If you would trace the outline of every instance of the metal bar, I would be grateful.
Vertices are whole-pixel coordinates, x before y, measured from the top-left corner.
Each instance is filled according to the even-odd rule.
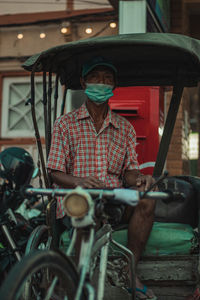
[[[47,291],[47,293],[44,300],[50,300],[52,296],[53,292],[54,294],[54,290],[56,287],[57,282],[58,284],[58,278],[56,275],[53,279],[52,281],[51,279],[51,284],[48,288]]]
[[[73,189],[54,189],[46,188],[48,189],[38,188],[28,188],[23,192],[27,195],[44,195],[49,196],[47,195],[60,196],[65,196],[66,194],[71,192],[75,190]],[[102,190],[94,189],[87,189],[86,191],[92,195],[97,197]],[[112,190],[106,190],[108,191],[104,191],[104,196],[112,197],[114,195]]]
[[[97,234],[98,235],[97,237],[95,233],[95,241],[93,245],[91,255],[92,259],[96,256],[99,250],[107,244],[110,240],[110,235],[112,231],[111,225],[107,224],[106,224],[99,230],[103,229],[100,233],[100,235],[98,231]],[[109,236],[108,234],[109,232]]]
[[[96,230],[95,237],[95,241],[102,237],[105,233],[109,232],[112,228],[110,224],[104,224],[97,232]]]
[[[57,117],[57,111],[58,95],[58,82],[59,76],[57,73],[56,78],[55,85],[54,100],[54,111],[53,109],[54,114],[53,119],[53,123],[54,123]]]
[[[73,232],[72,238],[70,243],[66,252],[66,255],[69,256],[71,255],[72,251],[74,248],[76,240],[77,234],[77,229],[75,228]]]
[[[100,249],[104,246],[105,246],[108,241],[107,234],[105,234],[95,242],[92,249],[92,258],[94,258],[97,254]]]
[[[46,161],[48,157],[47,156],[48,143],[47,138],[48,133],[47,128],[47,98],[46,81],[46,72],[43,72],[43,104],[44,120],[45,135],[45,139],[46,153]]]
[[[90,300],[94,300],[95,298],[95,292],[93,286],[90,285],[92,284],[86,283],[85,288],[86,288],[88,292],[88,296],[87,299]]]
[[[75,192],[75,189],[62,189],[38,188],[26,188],[23,192],[27,195],[44,195],[49,196],[47,195],[58,196],[64,196],[69,193],[74,192]],[[99,195],[101,192],[103,196],[111,198],[115,196],[116,196],[116,190],[118,193],[118,189],[109,190],[95,189],[86,189],[84,190],[93,196],[99,196]],[[147,198],[158,198],[167,199],[169,198],[169,194],[165,192],[158,192],[154,191],[156,192],[149,192],[144,196]],[[124,199],[126,195],[126,191],[131,191],[128,189],[120,189],[121,198],[122,200]],[[138,193],[138,197],[139,199],[141,194],[141,197],[143,193],[141,192],[142,193]]]
[[[156,163],[154,169],[153,176],[157,177],[161,176],[164,166],[168,151],[175,123],[181,99],[182,94],[184,88],[181,83],[174,86],[174,87],[169,109],[168,111],[167,118],[165,124],[164,130],[160,144],[157,156]]]
[[[47,176],[45,164],[43,152],[42,147],[39,130],[38,127],[36,118],[35,107],[35,84],[34,77],[35,73],[34,72],[34,67],[31,73],[31,108],[32,118],[35,134],[37,146],[41,162],[42,170],[45,183],[45,187],[49,187],[48,177]],[[35,66],[36,68],[36,65]]]
[[[104,296],[105,280],[106,276],[107,264],[108,258],[108,254],[109,242],[107,242],[101,249],[100,261],[99,270],[98,288],[97,291],[97,300],[103,300]],[[109,232],[106,234],[106,238],[109,240],[110,240],[111,232]]]
[[[47,131],[48,129],[47,136],[48,145],[47,152],[47,157],[48,157],[50,149],[51,141],[51,130],[52,126],[51,121],[52,123],[51,112],[51,102],[52,86],[52,74],[50,70],[49,74],[48,87],[48,91],[47,108],[47,117],[48,115],[47,122]]]
[[[111,238],[111,243],[113,244],[120,249],[126,253],[130,260],[130,264],[131,276],[130,280],[131,282],[132,296],[132,300],[135,300],[136,298],[135,292],[136,288],[136,276],[135,263],[135,259],[134,255],[129,249],[115,241]]]
[[[13,250],[16,257],[19,262],[21,260],[21,256],[19,252],[20,251],[16,251],[17,248],[15,243],[10,234],[9,230],[6,225],[1,225],[2,230],[10,245],[12,250]]]
[[[65,114],[64,113],[66,100],[67,91],[67,87],[65,86],[64,92],[63,95],[62,104],[61,111],[61,115]]]
[[[81,249],[79,259],[78,268],[80,272],[80,276],[79,283],[76,293],[75,298],[75,300],[79,300],[81,299],[82,291],[84,287],[84,282],[85,284],[86,277],[89,271],[90,266],[91,250],[93,245],[94,237],[94,228],[91,228],[89,234],[90,235],[86,234],[85,236],[82,236],[81,245]]]

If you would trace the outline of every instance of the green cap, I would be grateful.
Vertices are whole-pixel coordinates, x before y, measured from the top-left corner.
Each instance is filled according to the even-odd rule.
[[[117,74],[117,70],[115,66],[109,61],[102,57],[98,57],[100,56],[96,57],[95,57],[83,64],[82,71],[82,77],[84,77],[93,69],[97,66],[106,66],[110,68],[114,71],[115,74]]]

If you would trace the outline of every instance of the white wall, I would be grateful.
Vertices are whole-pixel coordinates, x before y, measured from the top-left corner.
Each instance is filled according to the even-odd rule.
[[[108,0],[74,0],[74,9],[78,10],[85,9],[92,9],[107,8],[111,8],[111,6]]]
[[[0,0],[0,15],[10,14],[25,13],[44,12],[57,11],[61,11],[66,10],[67,4],[67,0]],[[88,9],[109,8],[111,8],[111,5],[110,5],[108,0],[74,0],[74,10]]]

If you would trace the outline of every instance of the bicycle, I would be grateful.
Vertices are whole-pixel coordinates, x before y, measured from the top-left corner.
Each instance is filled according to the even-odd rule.
[[[110,222],[108,203],[112,205],[112,218],[114,215],[114,208],[117,208],[117,219],[119,216],[119,204],[126,205],[136,206],[139,200],[145,195],[145,198],[162,199],[168,199],[172,197],[171,193],[165,192],[140,192],[136,190],[126,189],[101,190],[91,189],[85,190],[79,187],[75,189],[40,189],[28,188],[23,192],[27,195],[41,195],[64,196],[64,205],[67,216],[70,216],[73,230],[71,241],[69,246],[64,253],[59,250],[38,250],[29,254],[13,268],[1,288],[0,293],[2,300],[25,299],[91,299],[96,299],[100,300],[104,298],[104,290],[109,252],[109,246],[113,245],[119,249],[123,253],[129,264],[131,275],[130,287],[132,288],[132,299],[135,299],[135,285],[134,256],[130,250],[112,239],[112,234],[115,228]],[[77,258],[76,243],[76,239],[81,229],[81,240]],[[95,286],[94,277],[96,271],[98,275],[97,287]],[[97,220],[101,223],[97,225]]]

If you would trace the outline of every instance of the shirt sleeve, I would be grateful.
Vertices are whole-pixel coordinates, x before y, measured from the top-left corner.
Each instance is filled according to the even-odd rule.
[[[46,167],[49,169],[58,170],[64,172],[66,172],[66,160],[68,153],[69,155],[69,150],[67,145],[63,146],[63,139],[60,124],[59,119],[55,122],[54,126],[51,144],[50,150]]]
[[[127,144],[126,153],[124,161],[123,169],[123,173],[128,170],[132,170],[137,169],[138,171],[139,167],[139,164],[137,159],[136,146],[136,133],[133,127],[132,126],[129,130],[127,138]]]

